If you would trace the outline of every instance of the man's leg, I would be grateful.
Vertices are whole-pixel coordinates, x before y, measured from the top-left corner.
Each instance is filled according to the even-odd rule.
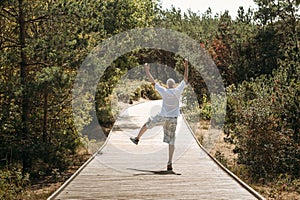
[[[168,171],[173,170],[172,165],[173,156],[175,149],[175,134],[177,123],[177,119],[173,119],[166,121],[166,123],[164,125],[164,142],[168,143],[169,145],[169,158],[167,166],[167,169]]]
[[[173,145],[169,144],[169,158],[168,163],[172,163],[174,151],[175,149],[175,145]]]
[[[144,124],[140,130],[138,135],[136,136],[138,137],[130,137],[130,139],[133,143],[137,145],[138,144],[141,137],[147,130],[148,128],[147,129],[146,124]]]
[[[136,138],[139,140],[143,134],[147,131],[147,128],[145,124],[144,124],[140,130],[138,136]]]
[[[136,137],[132,137],[130,138],[133,143],[138,144],[139,141],[143,134],[149,129],[150,129],[155,126],[162,125],[164,122],[164,118],[160,117],[162,116],[157,115],[152,118],[150,117],[147,122],[143,125],[138,134]]]

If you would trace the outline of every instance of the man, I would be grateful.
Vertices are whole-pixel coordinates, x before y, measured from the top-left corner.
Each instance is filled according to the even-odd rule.
[[[150,67],[146,62],[145,67],[146,74],[150,82],[155,85],[155,88],[159,93],[162,97],[162,106],[161,110],[158,114],[153,117],[150,117],[146,123],[141,128],[137,137],[131,137],[130,139],[133,143],[137,145],[141,137],[147,130],[152,128],[155,126],[163,125],[164,137],[163,142],[169,143],[169,158],[167,166],[167,170],[169,171],[173,170],[172,165],[172,161],[175,148],[174,143],[175,145],[175,134],[177,123],[177,117],[180,115],[179,106],[180,97],[182,93],[184,88],[188,81],[188,61],[189,60],[185,59],[184,64],[184,78],[176,88],[174,79],[168,79],[166,83],[167,84],[167,88],[162,87],[159,83],[155,82],[155,81],[150,72]]]

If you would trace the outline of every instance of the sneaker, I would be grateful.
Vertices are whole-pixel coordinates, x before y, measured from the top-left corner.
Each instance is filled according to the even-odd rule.
[[[168,162],[167,167],[167,171],[172,171],[173,170],[172,165],[172,163]]]
[[[130,139],[134,144],[138,145],[139,140],[135,137],[130,137]]]

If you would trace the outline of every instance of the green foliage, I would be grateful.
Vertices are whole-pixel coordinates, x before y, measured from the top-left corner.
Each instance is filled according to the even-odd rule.
[[[23,192],[24,192],[25,187],[28,186],[29,182],[29,174],[23,176],[21,171],[19,170],[14,169],[12,170],[0,170],[0,199],[7,199],[7,200],[11,199],[15,199],[15,197],[19,195]]]
[[[194,91],[193,88],[188,85],[184,90],[182,95],[181,104],[182,102],[181,109],[181,110],[184,115],[184,116],[189,123],[196,123],[200,121],[201,115],[201,110],[198,101],[197,96]]]
[[[79,60],[83,58],[87,44],[78,27],[81,27],[81,18],[69,11],[78,6],[69,2],[64,5],[62,1],[52,2],[24,1],[11,1],[1,5],[1,17],[7,24],[1,28],[2,38],[11,38],[1,42],[1,82],[2,82],[0,102],[7,114],[0,114],[1,130],[1,159],[6,161],[2,165],[23,163],[23,171],[28,170],[32,175],[41,170],[48,172],[54,166],[60,169],[66,169],[65,162],[70,154],[74,154],[79,134],[74,130],[72,118],[71,95],[72,80],[75,74],[74,70],[79,66]]]
[[[178,9],[161,10],[157,1],[141,0],[108,1],[92,0],[74,0],[40,1],[19,0],[21,1],[0,1],[0,152],[1,167],[18,166],[29,171],[31,176],[51,175],[58,180],[62,171],[72,164],[72,157],[83,140],[74,125],[71,92],[77,69],[90,51],[102,41],[116,34],[133,28],[156,26],[181,31],[199,42],[199,45],[210,53],[221,73],[228,92],[226,132],[230,137],[226,138],[236,145],[236,152],[239,156],[239,162],[258,178],[286,174],[299,177],[299,66],[299,16],[297,15],[299,2],[280,0],[276,1],[254,0],[260,8],[255,12],[239,8],[238,17],[235,21],[225,12],[221,15],[213,16],[210,9],[201,15],[189,11],[185,13]],[[130,78],[136,81],[126,83],[119,91],[117,84],[122,77],[134,67],[146,62],[155,62],[170,66],[171,70],[155,68],[150,72],[164,82],[168,76],[176,76],[173,69],[182,74],[182,58],[171,52],[149,49],[140,49],[121,56],[107,68],[99,84],[95,100],[98,119],[101,125],[111,127],[115,118],[113,89],[117,89],[117,97],[122,101],[129,102],[140,98],[155,99],[161,98],[150,84],[142,82],[144,73],[140,71]],[[188,120],[195,122],[200,118],[207,120],[225,113],[218,113],[224,105],[212,106],[212,100],[217,100],[218,96],[209,95],[204,81],[199,73],[191,65],[189,79],[191,87],[186,90],[182,100],[184,112],[189,113]],[[14,189],[4,194],[14,195],[21,183],[17,172],[4,172],[3,185],[13,184]],[[77,128],[82,129],[91,121],[91,117],[85,113],[93,109],[91,102],[86,102],[80,109],[80,119],[75,122]],[[77,98],[94,98],[88,91]],[[218,125],[222,119],[216,117],[212,124]],[[18,183],[14,183],[8,176],[15,178]],[[220,153],[220,160],[225,158]]]
[[[228,90],[229,97],[228,100],[228,105],[226,133],[230,135],[236,146],[235,151],[238,155],[239,162],[248,166],[254,177],[271,177],[277,174],[284,173],[288,173],[294,176],[299,176],[300,163],[299,134],[299,96],[300,88],[299,81],[291,80],[287,79],[287,71],[284,69],[276,72],[272,78],[261,77],[254,82],[245,82],[237,88],[231,87]]]
[[[152,85],[148,83],[149,84],[143,84],[140,89],[137,90],[140,91],[141,97],[151,100],[156,100],[161,99],[161,96],[159,94]]]
[[[200,107],[201,107],[200,111],[201,119],[206,120],[210,120],[211,118],[211,105],[210,100],[209,102],[206,95],[204,95],[203,98],[202,103]]]
[[[0,103],[1,107],[0,120],[0,156],[2,166],[18,164],[34,176],[51,174],[53,169],[64,171],[68,165],[72,164],[71,159],[81,141],[80,136],[73,123],[72,97],[71,93],[73,81],[76,76],[76,71],[85,57],[93,47],[103,40],[114,34],[136,27],[150,25],[155,18],[157,10],[156,4],[150,1],[102,1],[96,0],[88,1],[84,0],[78,1],[34,1],[23,0],[19,1],[5,1],[0,4],[1,35],[0,40],[0,59],[1,63],[0,70]],[[115,83],[121,74],[125,72],[128,65],[133,65],[133,60],[122,57],[107,72],[103,84],[103,89],[100,93],[98,115],[111,116],[111,111],[109,107],[109,96]],[[76,127],[82,128],[90,122],[91,118],[82,112],[93,109],[88,101],[81,109],[81,119],[76,121]],[[105,123],[111,123],[114,119],[107,117]],[[82,98],[92,95],[87,93],[76,98]]]
[[[185,101],[189,106],[187,106],[183,107],[183,110],[189,120],[193,119],[192,121],[202,120],[206,121],[210,121],[212,126],[219,127],[223,126],[225,113],[226,111],[226,107],[225,102],[224,102],[220,100],[218,95],[212,94],[211,95],[209,99],[206,94],[203,95],[200,106],[198,103],[197,96],[194,94],[189,94],[185,92],[183,96],[184,101],[186,97],[190,98],[189,100]],[[194,97],[194,102],[193,99],[189,97]],[[213,101],[214,105],[211,105]]]
[[[123,81],[122,79],[114,89],[114,94],[120,103],[121,102],[128,103],[132,103],[132,101],[137,101],[141,98],[152,100],[156,100],[161,99],[161,98],[158,92],[157,92],[152,84],[146,81],[142,81],[131,79],[124,79]]]
[[[249,169],[250,175],[255,178],[272,178],[286,173],[294,177],[299,177],[300,166],[299,131],[299,95],[300,89],[299,71],[299,55],[297,52],[299,48],[297,31],[299,26],[295,13],[295,2],[282,2],[276,6],[274,2],[258,1],[261,7],[256,15],[262,24],[254,39],[257,55],[252,56],[257,69],[248,65],[249,70],[259,70],[259,72],[251,71],[255,74],[267,74],[235,86],[231,86],[227,88],[228,96],[228,101],[226,127],[225,131],[230,137],[226,139],[236,145],[235,151],[238,155],[238,162],[245,165]],[[279,8],[287,8],[288,5],[287,13]],[[282,29],[283,25],[287,28]]]

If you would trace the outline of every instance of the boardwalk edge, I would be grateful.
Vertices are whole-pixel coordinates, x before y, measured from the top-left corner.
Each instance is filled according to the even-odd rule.
[[[195,133],[193,131],[187,122],[187,121],[183,114],[181,114],[187,126],[192,134],[198,145],[217,165],[230,176],[235,180],[244,188],[257,198],[259,200],[265,200],[265,198],[251,187],[243,181],[237,176],[223,165],[207,151],[201,144],[196,137]]]
[[[46,199],[48,200],[52,200],[60,194],[63,190],[64,189],[73,181],[86,166],[99,154],[106,145],[108,142],[111,134],[109,132],[109,134],[104,143],[99,149],[99,150],[96,151],[82,166],[65,182],[53,193],[52,194],[51,196]],[[113,129],[110,131],[111,132]]]

